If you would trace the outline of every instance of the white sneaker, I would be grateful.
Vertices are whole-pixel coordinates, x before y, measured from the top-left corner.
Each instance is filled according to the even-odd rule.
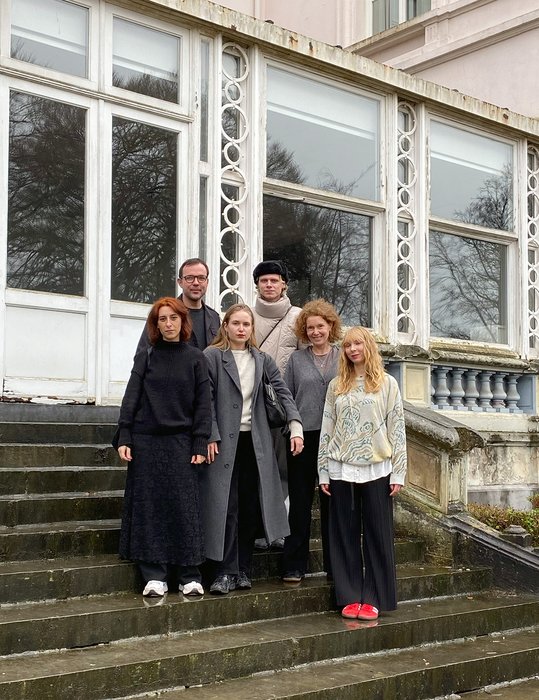
[[[204,590],[200,582],[192,581],[186,584],[179,584],[179,591],[183,593],[183,594],[187,596],[191,596],[204,595]]]
[[[154,580],[150,580],[146,585],[143,591],[143,596],[150,597],[160,597],[165,595],[168,591],[168,587],[166,582]]]

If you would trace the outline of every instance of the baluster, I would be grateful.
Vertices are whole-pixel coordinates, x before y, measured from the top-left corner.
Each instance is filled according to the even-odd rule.
[[[450,395],[450,391],[447,382],[447,375],[451,368],[449,367],[438,366],[434,368],[435,381],[434,400],[438,408],[443,409],[449,406],[448,398]]]
[[[492,410],[491,406],[492,392],[490,386],[490,379],[493,373],[492,371],[481,371],[479,379],[480,379],[479,398],[479,407],[484,411]]]
[[[493,387],[492,391],[493,395],[492,402],[492,407],[498,412],[507,412],[505,406],[506,392],[504,386],[504,378],[506,377],[506,373],[500,372],[495,372],[493,380]]]
[[[465,372],[465,392],[464,405],[470,410],[477,410],[478,406],[477,402],[479,395],[477,388],[476,379],[480,370],[470,369]]]
[[[462,379],[465,369],[453,368],[452,373],[451,392],[449,401],[452,408],[456,410],[463,409],[463,397],[465,396],[465,392],[463,388]]]
[[[520,396],[517,387],[517,383],[520,375],[512,374],[508,374],[506,379],[507,385],[507,389],[505,401],[505,404],[510,413],[521,412],[518,406],[518,401],[520,400]]]

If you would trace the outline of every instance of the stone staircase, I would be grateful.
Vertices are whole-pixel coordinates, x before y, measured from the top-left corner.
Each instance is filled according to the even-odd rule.
[[[0,421],[0,700],[101,700],[134,696],[170,700],[206,699],[265,700],[269,698],[423,700],[457,692],[470,700],[481,696],[471,690],[520,679],[529,680],[495,689],[506,700],[539,698],[539,639],[539,596],[495,590],[489,568],[439,567],[426,563],[423,543],[406,537],[397,541],[399,609],[374,623],[344,620],[333,610],[332,590],[322,574],[310,576],[299,585],[283,585],[278,579],[279,553],[267,552],[255,555],[255,585],[251,591],[235,592],[223,598],[186,599],[172,591],[164,600],[143,600],[134,566],[116,559],[124,470],[108,443],[113,432],[114,411],[75,407],[12,409],[2,406]],[[311,569],[320,571],[321,553],[316,521],[311,556]]]

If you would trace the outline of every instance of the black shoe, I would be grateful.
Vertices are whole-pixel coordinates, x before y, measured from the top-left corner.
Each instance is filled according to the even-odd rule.
[[[210,588],[210,594],[225,595],[236,588],[236,584],[235,577],[227,574],[221,574],[215,579]]]
[[[250,579],[244,571],[240,571],[236,578],[235,584],[237,589],[243,590],[247,590],[252,588],[252,584]]]
[[[271,543],[270,548],[270,549],[275,550],[280,550],[284,549],[284,546],[285,542],[284,538],[279,538]]]
[[[305,575],[298,571],[292,571],[284,574],[282,578],[283,582],[290,583],[297,583],[301,582]]]

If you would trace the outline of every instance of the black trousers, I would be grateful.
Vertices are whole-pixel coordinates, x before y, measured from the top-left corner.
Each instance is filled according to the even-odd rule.
[[[309,545],[311,526],[311,513],[314,493],[318,478],[317,467],[320,431],[305,431],[304,436],[304,450],[295,457],[289,454],[288,459],[289,520],[290,534],[285,540],[282,562],[282,574],[297,571],[304,575],[308,569]],[[328,533],[329,497],[319,491],[321,526],[324,570],[331,575],[331,566],[328,548],[329,535]]]
[[[389,475],[371,482],[359,484],[336,480],[330,480],[330,549],[337,605],[342,606],[352,603],[367,603],[375,606],[380,610],[393,610],[397,607],[393,517],[393,502],[390,494]]]
[[[222,562],[217,566],[217,574],[237,575],[241,570],[250,576],[254,544],[257,534],[262,526],[262,520],[260,504],[258,468],[250,432],[240,432],[235,459],[230,488],[225,529],[224,554]]]
[[[178,583],[182,584],[186,584],[192,581],[201,582],[201,574],[197,566],[188,566],[174,565],[163,563],[153,563],[138,561],[138,565],[145,584],[149,581],[166,581],[172,570],[175,569],[177,575]]]

